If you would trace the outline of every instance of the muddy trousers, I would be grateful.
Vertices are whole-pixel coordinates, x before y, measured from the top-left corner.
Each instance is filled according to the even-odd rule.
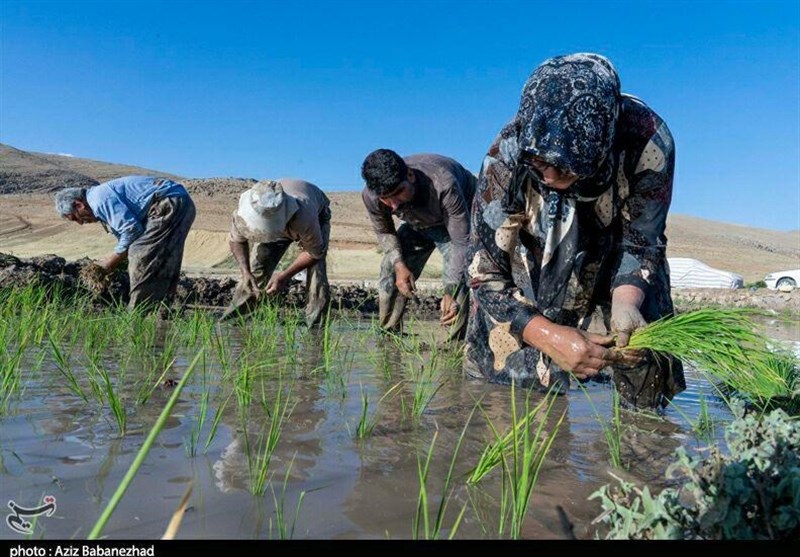
[[[130,294],[129,309],[171,303],[177,289],[186,238],[195,217],[195,205],[189,196],[175,196],[158,199],[154,197],[148,210],[144,233],[131,244],[128,251],[128,268],[130,280]]]
[[[324,257],[307,269],[307,277],[306,281],[307,299],[305,310],[306,324],[310,327],[321,324],[325,320],[330,302],[330,288],[327,276],[326,258]],[[251,270],[258,284],[260,291],[264,291],[271,277],[292,241],[287,239],[266,243],[256,243],[251,249]],[[250,312],[256,305],[256,297],[243,289],[241,281],[233,294],[231,306],[226,312],[225,317],[237,314],[242,315]],[[321,226],[324,244],[328,245],[330,233],[330,224],[324,222]]]
[[[443,256],[445,270],[449,264],[452,243],[445,227],[436,227],[424,230],[415,230],[405,222],[398,228],[397,233],[403,261],[417,280],[434,249],[438,249]],[[385,255],[381,264],[378,288],[379,300],[379,324],[381,328],[390,331],[402,331],[403,316],[408,299],[400,294],[396,286],[396,277],[393,263],[389,255]],[[448,329],[446,341],[460,340],[464,338],[469,310],[468,290],[462,273],[461,280],[452,295],[459,308],[456,320]]]

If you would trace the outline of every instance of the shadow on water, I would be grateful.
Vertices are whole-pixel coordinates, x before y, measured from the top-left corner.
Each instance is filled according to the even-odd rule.
[[[329,331],[287,330],[280,322],[254,332],[240,325],[172,325],[184,331],[178,336],[167,328],[157,334],[151,350],[131,359],[126,341],[111,345],[104,365],[118,373],[118,388],[127,409],[127,433],[121,436],[107,407],[90,396],[86,402],[69,389],[47,350],[32,348],[23,360],[23,386],[0,419],[0,499],[32,507],[46,494],[57,497],[57,514],[38,520],[34,538],[84,538],[132,461],[147,432],[171,394],[171,379],[179,378],[200,346],[207,346],[202,370],[196,373],[105,531],[112,538],[159,538],[190,481],[194,490],[178,538],[275,538],[292,529],[294,538],[411,538],[419,491],[418,465],[436,436],[427,485],[430,508],[436,514],[450,463],[463,428],[465,433],[455,467],[443,533],[444,537],[465,507],[457,538],[499,538],[502,472],[495,468],[476,486],[467,486],[465,478],[492,437],[492,426],[501,434],[511,429],[510,389],[462,378],[457,355],[436,349],[436,324],[413,323],[413,333],[397,341],[377,335],[367,320],[337,320]],[[663,473],[678,445],[693,451],[718,438],[730,415],[711,384],[689,368],[687,389],[661,417],[622,412],[618,423],[614,423],[612,387],[607,383],[592,382],[557,399],[543,427],[550,432],[560,416],[565,416],[545,460],[522,531],[524,538],[589,538],[600,506],[586,498],[614,475],[649,484],[653,490],[664,486]],[[766,321],[765,326],[773,338],[798,343],[800,334],[796,326]],[[274,446],[269,450],[270,426],[277,417],[275,401],[280,392],[288,404]],[[612,466],[605,428],[612,427],[619,440],[620,467]],[[88,393],[86,361],[75,349],[75,374]],[[360,440],[355,433],[362,415],[375,426]],[[264,493],[253,495],[254,476],[266,469]],[[481,407],[464,430],[465,422],[479,400]],[[19,534],[2,527],[0,537],[13,538]],[[703,432],[697,425],[701,416],[710,423]],[[166,375],[155,367],[172,362]],[[545,395],[530,393],[532,405]],[[282,499],[283,519],[275,512]],[[516,392],[521,407],[526,393]]]

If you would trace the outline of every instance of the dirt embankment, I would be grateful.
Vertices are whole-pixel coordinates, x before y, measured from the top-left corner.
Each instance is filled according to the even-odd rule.
[[[102,288],[84,282],[81,278],[82,271],[93,262],[87,258],[71,262],[56,256],[45,256],[23,259],[0,253],[0,289],[9,287],[20,288],[35,283],[47,286],[60,286],[65,294],[81,293],[92,297],[97,304],[127,303],[129,286],[127,273],[118,270]],[[232,277],[214,278],[206,277],[190,278],[183,276],[178,284],[177,297],[179,302],[199,306],[222,308],[230,303],[236,282]],[[378,313],[377,290],[356,285],[331,285],[332,308],[337,309],[354,310],[366,315]],[[440,297],[434,295],[421,293],[418,299],[408,303],[408,312],[420,319],[438,318]],[[303,285],[293,284],[284,297],[284,304],[295,307],[302,307],[305,303],[305,289]]]
[[[726,289],[697,288],[673,290],[672,296],[677,308],[685,310],[712,305],[730,307],[755,308],[761,310],[779,312],[777,313],[787,312],[794,315],[800,315],[800,289],[795,289],[789,292],[781,292],[764,288],[754,289],[738,289],[730,290]]]
[[[129,283],[126,272],[117,272],[103,289],[92,288],[81,281],[81,271],[92,262],[87,258],[68,263],[62,257],[46,256],[24,259],[0,253],[0,288],[11,287],[23,287],[34,282],[45,285],[60,285],[66,293],[83,293],[93,296],[98,303],[110,303],[116,300],[127,303]],[[800,315],[800,288],[790,292],[781,292],[764,289],[683,289],[672,291],[677,309],[683,310],[712,305],[731,307],[749,307],[763,310]],[[180,302],[193,305],[223,307],[229,304],[237,281],[229,277],[222,278],[200,277],[193,278],[181,277],[177,295]],[[364,314],[378,313],[377,289],[356,285],[331,285],[333,307],[358,311]],[[432,293],[420,292],[419,299],[409,302],[408,311],[420,319],[437,318],[440,298]],[[294,284],[286,294],[285,302],[293,307],[305,305],[305,288],[299,284]]]

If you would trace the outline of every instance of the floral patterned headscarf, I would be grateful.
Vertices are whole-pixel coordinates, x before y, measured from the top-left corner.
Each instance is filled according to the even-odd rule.
[[[500,157],[513,170],[503,207],[510,213],[522,212],[526,204],[527,184],[534,182],[543,199],[546,217],[543,224],[545,237],[536,303],[540,311],[550,319],[557,320],[563,309],[576,306],[575,291],[569,287],[575,272],[579,226],[575,202],[595,200],[610,188],[614,177],[612,149],[621,101],[619,78],[610,61],[599,54],[579,53],[549,59],[536,68],[524,86],[519,110],[511,125],[505,128],[499,145]],[[577,175],[581,178],[564,191],[547,188],[526,164],[519,164],[522,152],[530,153],[563,170]]]
[[[516,119],[519,149],[531,153],[563,171],[571,172],[584,179],[578,182],[606,182],[601,171],[610,166],[608,156],[614,141],[614,133],[620,105],[620,82],[615,69],[608,59],[598,54],[580,53],[548,59],[537,68],[525,83]]]

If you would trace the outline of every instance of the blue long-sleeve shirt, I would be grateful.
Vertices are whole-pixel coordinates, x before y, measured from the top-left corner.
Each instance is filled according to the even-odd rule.
[[[86,195],[87,202],[97,219],[108,227],[118,241],[114,251],[119,254],[126,252],[131,244],[144,232],[148,208],[155,194],[160,198],[171,197],[188,196],[188,193],[182,185],[167,179],[145,176],[125,176],[88,189]]]

